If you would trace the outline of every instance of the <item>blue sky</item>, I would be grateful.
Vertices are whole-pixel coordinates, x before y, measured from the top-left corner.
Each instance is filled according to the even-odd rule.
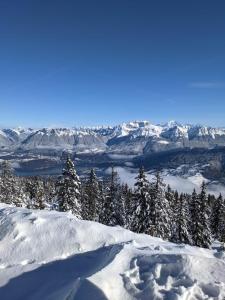
[[[0,0],[0,126],[61,126],[114,124],[130,120],[147,119],[155,123],[173,119],[183,122],[199,123],[225,127],[225,0],[191,0],[187,1],[147,0],[138,1],[130,0],[68,0],[64,1],[54,0]]]

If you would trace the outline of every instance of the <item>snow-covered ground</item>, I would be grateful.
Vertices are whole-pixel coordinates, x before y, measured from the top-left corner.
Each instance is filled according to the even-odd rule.
[[[194,189],[198,192],[200,191],[203,180],[207,185],[207,192],[216,196],[217,196],[221,193],[224,198],[225,194],[225,186],[218,182],[214,181],[210,181],[203,176],[200,172],[196,170],[191,173],[180,174],[175,170],[170,170],[165,169],[161,173],[165,184],[170,185],[172,189],[176,190],[180,193],[192,193]],[[138,174],[138,170],[128,166],[127,168],[121,167],[115,167],[115,171],[116,170],[122,183],[126,183],[133,188],[136,178]],[[147,173],[147,177],[149,181],[153,181],[155,171],[151,171]],[[111,172],[111,168],[108,168],[105,173],[109,175]]]
[[[1,204],[0,209],[0,299],[5,300],[75,300],[132,299],[192,299],[225,299],[225,256],[223,252],[202,249],[185,245],[177,245],[145,235],[133,233],[119,227],[109,227],[93,222],[78,220],[70,214],[51,211],[41,211],[16,208]]]

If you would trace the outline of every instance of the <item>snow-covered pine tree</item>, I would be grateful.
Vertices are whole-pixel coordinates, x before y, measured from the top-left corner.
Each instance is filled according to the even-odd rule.
[[[219,220],[218,225],[218,229],[217,229],[218,231],[217,236],[220,242],[221,241],[224,245],[224,250],[225,248],[225,199],[221,197],[221,198],[219,197],[221,202],[219,214],[218,218]]]
[[[94,169],[91,169],[90,173],[89,178],[85,184],[84,188],[82,204],[82,211],[83,219],[96,221],[98,220],[97,211],[97,207],[100,200],[100,193],[98,180],[95,173]]]
[[[215,195],[209,194],[207,196],[208,201],[208,205],[210,209],[211,211],[214,204],[215,199],[216,199]]]
[[[132,207],[133,193],[131,188],[129,188],[128,184],[124,184],[126,185],[122,185],[121,189],[121,193],[122,193],[124,199],[125,213],[125,228],[130,229],[131,229],[132,217]]]
[[[12,186],[11,188],[12,182],[12,171],[10,165],[8,161],[3,161],[0,165],[0,202],[6,203],[7,204],[11,204],[12,202],[12,198],[10,197]]]
[[[27,195],[26,208],[33,209],[35,208],[35,198],[36,192],[35,183],[35,179],[33,178],[27,178],[25,181],[25,187],[26,187],[25,191]]]
[[[118,193],[116,198],[115,199],[115,215],[116,225],[123,226],[121,227],[126,227],[126,220],[125,203],[125,195],[124,195],[120,184],[118,187]]]
[[[172,241],[180,243],[191,244],[192,240],[191,235],[189,231],[189,221],[190,223],[189,215],[190,217],[189,211],[189,207],[188,202],[187,195],[183,194],[181,194],[177,203],[177,205],[175,209],[174,217],[175,221],[175,232],[174,232],[172,237]]]
[[[106,193],[106,202],[110,203],[109,208],[109,225],[113,226],[116,225],[124,226],[125,224],[125,214],[124,199],[122,195],[120,187],[118,174],[115,170],[113,166],[112,169],[110,184],[108,190],[107,188],[108,193]]]
[[[167,189],[165,194],[166,200],[167,198],[170,214],[170,221],[171,219],[170,225],[171,237],[172,239],[175,235],[176,227],[176,219],[177,205],[179,198],[177,191],[175,193],[171,188],[169,184],[167,187]]]
[[[114,204],[112,200],[112,195],[116,194],[115,193],[114,182],[114,177],[115,177],[114,173],[114,169],[112,168],[111,178],[110,181],[105,183],[103,199],[104,202],[103,203],[102,210],[100,216],[100,222],[106,225],[114,225],[112,220],[114,211]]]
[[[212,210],[210,219],[211,223],[211,227],[212,233],[214,237],[214,238],[218,239],[219,237],[219,227],[221,216],[221,215],[223,208],[223,199],[221,194],[220,193],[219,197],[215,198],[212,204]]]
[[[200,208],[201,210],[200,219],[202,226],[203,231],[202,232],[202,247],[209,248],[210,248],[212,240],[212,236],[210,227],[210,223],[209,216],[210,214],[208,202],[206,190],[206,186],[205,182],[203,182],[201,187],[201,191],[199,196],[200,202]]]
[[[26,192],[26,186],[25,181],[26,183],[26,178],[22,177],[15,177],[15,184],[14,189],[15,197],[13,199],[13,204],[18,207],[26,207],[28,202],[28,196]]]
[[[150,218],[153,225],[151,234],[155,236],[160,237],[164,239],[169,239],[171,235],[171,214],[169,205],[165,195],[165,184],[164,184],[159,172],[158,171],[155,177],[155,181],[151,184],[151,202],[150,211],[151,209]]]
[[[112,169],[111,176],[109,184],[106,189],[106,193],[104,201],[102,215],[101,219],[102,223],[108,225],[112,226],[117,225],[124,226],[125,223],[124,220],[125,215],[123,198],[120,195],[120,188],[118,175],[112,166]]]
[[[208,204],[206,190],[206,186],[205,182],[203,182],[201,187],[201,191],[199,195],[196,195],[196,193],[193,193],[191,203],[191,213],[192,233],[192,237],[193,245],[206,248],[209,248],[211,244],[211,233],[209,221],[209,217]]]
[[[35,183],[35,195],[34,208],[37,209],[41,209],[39,210],[45,209],[46,205],[46,200],[44,186],[43,182],[40,178],[36,178]]]
[[[14,176],[13,171],[13,170],[9,161],[4,161],[1,163],[0,170],[0,174],[1,172],[0,179],[0,202],[2,202],[8,204],[13,204],[19,207],[23,207],[23,199],[22,195],[23,191],[21,190],[21,186],[19,185],[20,181],[19,179]]]
[[[46,198],[45,194],[44,183],[42,179],[37,176],[33,177],[31,177],[26,179],[25,181],[26,187],[26,193],[28,198],[26,207],[32,209],[44,209],[46,206]]]
[[[46,204],[49,208],[52,208],[54,206],[54,202],[56,191],[56,182],[54,178],[49,176],[43,182],[45,194]]]
[[[194,189],[191,197],[189,205],[190,215],[190,221],[191,227],[190,227],[192,239],[192,244],[195,246],[201,246],[201,236],[200,238],[201,230],[201,224],[199,218],[199,214],[201,207],[198,195],[195,189]]]
[[[13,169],[10,162],[8,160],[4,160],[1,164],[0,168],[1,170],[1,175],[3,178],[12,177],[13,175]]]
[[[58,210],[61,211],[71,211],[76,217],[81,218],[81,202],[80,195],[81,197],[80,189],[81,185],[79,177],[77,174],[75,169],[74,164],[70,158],[68,157],[65,164],[65,168],[63,169],[62,176],[60,176],[57,182],[56,187],[56,197],[58,205]]]
[[[132,230],[138,233],[145,233],[150,234],[151,232],[152,221],[150,217],[151,200],[150,195],[149,186],[150,184],[147,178],[143,167],[142,166],[139,170],[139,174],[136,178],[136,182],[134,186],[134,190],[132,204],[132,208],[133,214],[132,212],[131,230]]]
[[[106,202],[106,183],[103,181],[99,181],[99,190],[100,192],[99,196],[99,200],[97,204],[96,209],[97,221],[101,223],[105,224],[106,219],[104,214]]]
[[[197,216],[199,209],[199,202],[197,198],[198,198],[198,196],[195,189],[194,189],[192,193],[191,198],[189,203],[190,219],[192,224],[196,222],[197,220]]]

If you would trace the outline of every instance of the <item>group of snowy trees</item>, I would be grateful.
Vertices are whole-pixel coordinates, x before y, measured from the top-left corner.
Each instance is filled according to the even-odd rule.
[[[178,243],[185,243],[206,248],[210,247],[213,238],[225,243],[225,201],[221,195],[217,198],[213,195],[206,194],[206,186],[203,182],[200,193],[198,193],[194,190],[192,194],[180,194],[164,184],[159,172],[156,174],[153,181],[149,182],[143,168],[140,168],[133,190],[127,185],[120,184],[118,176],[113,167],[112,169],[111,176],[105,180],[99,180],[96,175],[93,169],[90,172],[89,177],[81,182],[77,174],[71,159],[67,158],[62,174],[59,178],[23,177],[15,177],[9,164],[6,160],[1,164],[0,187],[0,202],[12,204],[16,206],[37,209],[55,209],[61,211],[71,211],[76,217],[88,220],[97,221],[104,224],[113,226],[119,225],[138,233],[143,233],[158,237]]]

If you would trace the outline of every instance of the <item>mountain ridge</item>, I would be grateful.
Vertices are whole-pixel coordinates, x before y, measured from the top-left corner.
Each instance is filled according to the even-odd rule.
[[[4,128],[0,129],[0,149],[4,151],[21,149],[25,150],[40,149],[54,149],[69,150],[77,152],[96,152],[103,151],[115,153],[123,153],[136,154],[149,153],[181,148],[212,148],[220,146],[225,146],[225,128],[199,125],[182,124],[175,121],[170,121],[164,124],[155,125],[147,121],[134,121],[112,126],[82,127],[47,128],[47,127],[37,129],[27,128]]]

